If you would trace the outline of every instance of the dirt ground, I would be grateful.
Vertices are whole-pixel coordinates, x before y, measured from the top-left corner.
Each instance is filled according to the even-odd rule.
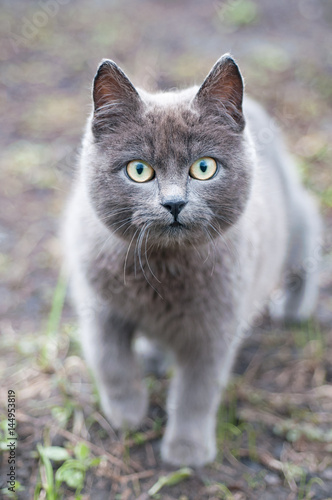
[[[0,1],[1,44],[0,103],[3,118],[0,139],[0,330],[0,451],[0,498],[41,499],[145,500],[156,497],[165,500],[246,499],[279,500],[332,498],[332,153],[332,3],[328,0],[229,0],[225,1],[125,0],[39,0]],[[80,353],[77,341],[76,319],[67,301],[63,302],[66,287],[61,272],[61,249],[57,231],[74,172],[83,126],[91,108],[90,87],[98,62],[105,57],[116,60],[136,84],[151,90],[200,83],[220,54],[230,51],[236,58],[244,75],[248,93],[262,102],[281,127],[306,184],[320,202],[324,226],[324,254],[319,263],[321,270],[320,300],[316,316],[309,323],[291,328],[273,325],[266,317],[245,340],[221,409],[217,432],[219,453],[214,463],[200,470],[183,471],[176,485],[167,485],[154,494],[150,489],[161,477],[175,472],[160,463],[159,442],[166,421],[165,400],[168,380],[147,379],[151,393],[151,410],[139,432],[118,436],[99,412],[98,397]],[[10,453],[8,449],[8,391],[14,391],[18,438],[15,442],[16,494],[7,491]]]

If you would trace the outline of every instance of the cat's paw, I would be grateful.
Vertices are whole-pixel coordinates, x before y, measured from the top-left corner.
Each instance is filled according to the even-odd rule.
[[[183,465],[196,467],[200,467],[213,461],[216,455],[216,447],[214,442],[195,441],[178,437],[168,440],[167,438],[162,441],[161,450],[161,456],[163,461],[175,466],[183,466]]]
[[[121,395],[121,397],[111,398],[105,394],[101,394],[101,405],[105,415],[115,429],[136,429],[141,423],[147,413],[148,403],[148,392],[146,386],[142,385],[139,390]]]

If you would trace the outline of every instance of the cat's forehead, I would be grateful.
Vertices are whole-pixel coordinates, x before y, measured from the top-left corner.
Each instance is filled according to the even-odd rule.
[[[172,135],[176,134],[178,137],[181,132],[185,133],[188,128],[191,128],[198,123],[200,114],[197,108],[194,104],[194,98],[197,92],[197,88],[193,87],[185,90],[163,92],[152,94],[139,90],[140,95],[144,105],[142,109],[142,117],[145,122],[151,124],[155,130],[155,132],[165,130]]]
[[[144,137],[142,142],[146,153],[156,165],[161,166],[166,164],[169,169],[171,162],[178,166],[180,163],[187,164],[188,158],[195,154],[195,148],[201,149],[200,143],[202,139],[202,134],[200,130],[200,114],[197,108],[194,104],[194,100],[197,90],[195,87],[186,90],[154,94],[140,93],[144,104],[144,110],[142,116],[142,121],[143,125],[142,130]],[[196,135],[198,136],[193,140]]]
[[[140,159],[148,162],[155,168],[169,171],[173,169],[177,171],[182,165],[185,170],[197,158],[205,156],[218,157],[227,155],[227,151],[231,149],[234,137],[220,116],[216,115],[198,104],[195,98],[199,87],[192,87],[187,89],[156,93],[152,94],[140,89],[137,89],[141,99],[141,105],[132,114],[129,121],[119,122],[119,127],[105,139],[107,150],[116,163],[122,163],[134,159]]]

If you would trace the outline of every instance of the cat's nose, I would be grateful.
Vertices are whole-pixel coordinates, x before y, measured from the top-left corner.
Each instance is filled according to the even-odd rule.
[[[175,221],[176,221],[178,216],[181,211],[185,206],[188,202],[181,200],[169,200],[162,204],[173,216]]]

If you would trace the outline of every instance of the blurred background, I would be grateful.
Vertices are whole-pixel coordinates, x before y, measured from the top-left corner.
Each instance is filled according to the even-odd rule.
[[[278,343],[269,336],[262,348],[262,332],[258,332],[236,369],[239,379],[249,385],[245,391],[238,387],[231,392],[239,402],[234,425],[240,422],[246,393],[263,370],[265,385],[257,384],[264,391],[307,393],[318,387],[331,387],[332,311],[332,171],[332,3],[328,0],[220,0],[203,2],[198,0],[96,0],[92,2],[85,0],[1,0],[0,87],[0,106],[2,117],[0,142],[0,298],[1,358],[0,363],[1,405],[9,388],[17,390],[20,400],[18,418],[21,428],[20,471],[21,498],[31,498],[36,487],[46,499],[43,455],[37,453],[37,443],[51,446],[55,442],[66,448],[67,441],[83,438],[89,443],[105,432],[100,444],[120,458],[122,451],[105,441],[111,432],[96,409],[96,397],[75,343],[75,317],[64,300],[65,286],[61,273],[61,248],[58,235],[62,212],[69,193],[83,129],[91,107],[91,83],[101,58],[110,58],[117,62],[135,84],[152,91],[200,84],[216,60],[225,52],[231,52],[238,62],[245,79],[247,93],[260,100],[280,126],[305,182],[319,200],[325,225],[324,258],[322,263],[320,303],[315,323],[298,330],[278,332]],[[332,460],[327,458],[332,437],[318,439],[321,447],[305,445],[305,433],[301,431],[297,439],[287,441],[287,429],[271,440],[271,456],[282,463],[293,463],[305,472],[288,476],[256,458],[230,460],[227,467],[233,467],[231,477],[238,477],[238,486],[230,489],[239,499],[248,498],[256,486],[264,492],[254,498],[297,498],[302,480],[304,496],[309,481],[316,477],[332,490]],[[97,475],[87,467],[88,486],[83,490],[88,499],[92,489],[105,499],[105,483],[112,498],[140,498],[147,490],[144,480],[138,492],[125,481],[118,483],[102,469],[102,461]],[[193,477],[184,489],[170,491],[161,498],[214,498],[222,498],[222,490],[203,490],[205,482]],[[326,434],[332,409],[332,394],[326,388],[326,401],[315,408],[306,400],[297,408],[315,416],[319,432]],[[153,463],[139,450],[136,460],[141,459],[141,470],[154,470],[146,480],[149,487],[156,479],[161,468],[157,451]],[[210,478],[212,486],[221,481],[228,482],[221,462]],[[244,481],[243,466],[249,475],[261,474],[258,486]],[[290,453],[304,453],[313,457],[309,465]],[[73,491],[64,480],[61,486],[67,499]],[[317,480],[315,498],[327,498],[323,485],[320,494]],[[164,420],[163,402],[157,401],[159,419]],[[93,414],[95,419],[91,428],[82,421]],[[291,458],[281,455],[285,442]],[[271,364],[261,367],[262,359],[270,360]],[[269,410],[273,415],[281,409],[273,406]],[[269,424],[265,421],[267,441],[270,431]],[[288,443],[301,442],[299,450]],[[143,433],[153,432],[147,423]],[[50,431],[55,425],[63,431]],[[89,453],[99,454],[90,446]],[[270,475],[265,482],[263,471]],[[288,421],[294,417],[286,412]]]

